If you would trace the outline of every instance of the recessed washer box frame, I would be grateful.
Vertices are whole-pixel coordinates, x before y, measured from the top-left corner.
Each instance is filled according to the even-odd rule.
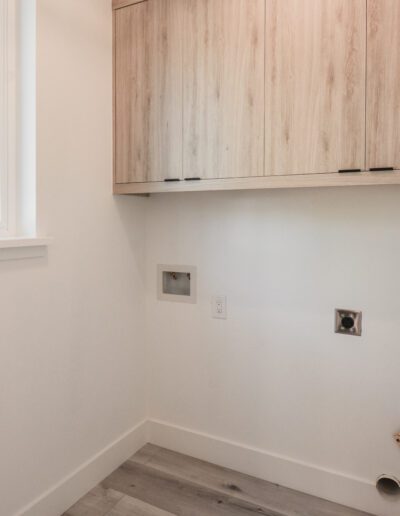
[[[197,267],[193,266],[177,265],[161,265],[163,264],[157,266],[157,298],[161,301],[166,301],[195,304],[197,301]],[[178,282],[176,286],[173,285],[174,280]],[[185,284],[185,279],[188,279],[187,284]],[[176,279],[172,276],[176,274]]]

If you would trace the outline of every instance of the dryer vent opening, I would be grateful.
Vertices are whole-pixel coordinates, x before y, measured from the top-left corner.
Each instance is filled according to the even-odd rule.
[[[376,486],[378,491],[383,494],[387,496],[395,496],[400,497],[400,481],[396,478],[392,476],[388,475],[382,475],[377,479]]]

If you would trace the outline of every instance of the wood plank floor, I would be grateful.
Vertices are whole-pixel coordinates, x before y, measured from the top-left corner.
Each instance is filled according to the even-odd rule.
[[[253,514],[268,516],[372,516],[365,513],[295,491],[252,477],[148,444],[66,512],[63,516],[249,516]]]

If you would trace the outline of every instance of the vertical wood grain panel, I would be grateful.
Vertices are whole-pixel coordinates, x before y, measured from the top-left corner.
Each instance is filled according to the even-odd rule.
[[[182,178],[182,2],[178,0],[148,0],[115,11],[115,29],[116,33],[115,50],[115,83],[116,183],[156,181],[161,181],[167,178]]]
[[[184,22],[185,29],[184,62],[184,173],[186,177],[220,178],[263,175],[264,159],[264,46],[265,0],[186,0]]]
[[[400,17],[400,0],[368,0],[368,30],[367,93],[367,168],[389,167],[400,168]]]
[[[365,169],[365,71],[366,49],[366,0],[266,0],[266,175],[280,175],[336,172],[341,169]]]

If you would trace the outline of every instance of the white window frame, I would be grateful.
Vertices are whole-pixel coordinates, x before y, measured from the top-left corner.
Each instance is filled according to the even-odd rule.
[[[0,79],[2,86],[0,90],[0,215],[0,237],[10,237],[16,235],[16,180],[17,166],[16,145],[17,123],[17,108],[16,104],[17,90],[17,47],[16,20],[16,0],[0,0]]]

